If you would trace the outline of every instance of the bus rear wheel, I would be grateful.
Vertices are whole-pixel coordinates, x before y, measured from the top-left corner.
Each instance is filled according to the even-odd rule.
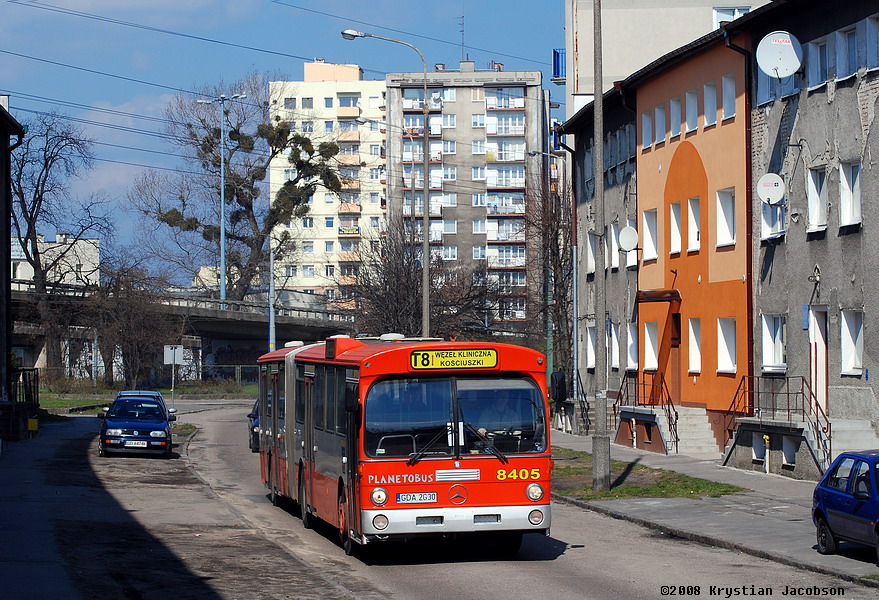
[[[347,503],[344,494],[339,497],[338,507],[339,525],[339,542],[346,555],[351,556],[355,553],[355,543],[348,530],[347,515]]]
[[[312,529],[313,525],[313,516],[308,511],[308,504],[305,492],[305,487],[303,478],[300,478],[298,494],[299,499],[302,523],[305,529]]]

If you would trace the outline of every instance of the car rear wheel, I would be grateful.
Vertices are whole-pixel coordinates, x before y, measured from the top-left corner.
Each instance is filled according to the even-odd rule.
[[[825,555],[833,554],[837,551],[838,544],[837,540],[825,519],[821,518],[818,522],[817,529],[817,548],[819,553]]]

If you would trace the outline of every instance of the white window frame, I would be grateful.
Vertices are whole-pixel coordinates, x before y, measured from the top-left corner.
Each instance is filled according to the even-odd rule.
[[[688,373],[694,374],[701,373],[702,363],[701,340],[701,320],[698,318],[688,318]]]
[[[452,261],[457,260],[457,246],[441,246],[441,254],[442,260],[447,261]]]
[[[472,154],[477,155],[482,155],[486,154],[486,140],[482,139],[474,139],[471,143]]]
[[[723,247],[735,245],[736,241],[736,207],[735,188],[727,188],[722,190],[718,190],[716,194],[717,199],[716,212],[716,247]]]
[[[472,234],[487,234],[486,222],[487,223],[486,219],[473,219],[472,222]]]
[[[673,139],[681,134],[682,119],[681,104],[681,97],[675,97],[670,100],[669,109],[669,119],[670,135]]]
[[[446,155],[449,154],[456,154],[456,141],[452,140],[442,140],[442,154]]]
[[[457,167],[451,166],[444,166],[442,169],[442,181],[453,181],[457,179]]]
[[[730,73],[722,76],[722,117],[724,120],[733,118],[736,114],[736,78],[734,73]]]
[[[806,173],[807,182],[808,217],[807,228],[807,232],[814,232],[827,230],[827,217],[826,182],[827,178],[826,173],[826,166],[822,166],[808,169]]]
[[[664,143],[666,136],[666,108],[664,103],[659,105],[654,108],[654,124],[655,128],[654,141],[657,144]]]
[[[477,245],[472,247],[472,258],[475,260],[483,260],[487,259],[487,247],[483,245]]]
[[[481,192],[472,194],[472,206],[477,207],[486,207],[488,203],[488,197],[487,193]]]
[[[761,202],[762,207],[761,212],[761,240],[775,239],[786,235],[786,206],[782,203],[771,205],[765,202]]]
[[[762,371],[767,372],[783,372],[787,370],[786,359],[786,315],[780,314],[763,314],[762,319]]]
[[[637,371],[638,367],[638,322],[627,322],[627,363],[626,367],[628,371]]]
[[[619,227],[618,223],[612,223],[610,226],[610,241],[609,260],[610,268],[613,270],[617,270],[620,265]]]
[[[334,253],[335,249],[335,241],[331,240],[326,240],[325,243],[325,247],[324,252],[328,254]]]
[[[840,163],[840,203],[839,218],[841,227],[859,224],[862,222],[862,208],[861,186],[860,182],[861,178],[861,162]]]
[[[670,236],[669,255],[677,255],[681,253],[682,246],[681,209],[681,202],[676,202],[669,205],[669,218]]]
[[[471,128],[485,128],[485,119],[486,115],[483,113],[472,113],[471,116]]]
[[[841,375],[862,375],[864,370],[863,366],[864,336],[864,311],[859,309],[844,309],[840,311],[841,334],[840,338],[841,350]]]
[[[620,353],[618,329],[618,324],[612,321],[610,323],[610,333],[609,338],[607,341],[610,351],[610,368],[616,370],[620,369]]]
[[[486,167],[482,166],[473,166],[471,174],[471,180],[476,181],[482,181],[486,180],[487,175],[486,174]]]
[[[699,104],[697,90],[691,90],[686,92],[685,99],[686,134],[698,130]]]
[[[596,328],[594,324],[592,325],[587,325],[586,332],[586,369],[594,369],[596,365]]]
[[[647,112],[642,113],[641,125],[642,149],[646,149],[652,147],[653,141],[653,121],[651,112],[647,111]]]
[[[704,83],[703,88],[703,102],[704,124],[705,128],[716,124],[717,120],[717,87],[715,81]]]
[[[657,209],[645,210],[642,214],[642,231],[643,235],[642,248],[642,261],[644,262],[657,259],[659,255],[659,251],[657,229]]]
[[[626,267],[637,267],[638,263],[638,248],[636,247],[631,250],[626,251]],[[637,230],[637,224],[635,219],[627,219],[627,226],[631,227]]]
[[[307,278],[311,278],[315,277],[315,265],[302,265],[302,277]]]
[[[456,114],[442,114],[442,124],[441,129],[447,129],[456,128]]]
[[[659,367],[658,363],[659,355],[659,335],[658,322],[654,321],[648,321],[644,323],[644,346],[645,350],[644,367],[644,371],[656,371]]]
[[[736,323],[736,317],[721,317],[717,319],[717,373],[736,373],[737,369]]]

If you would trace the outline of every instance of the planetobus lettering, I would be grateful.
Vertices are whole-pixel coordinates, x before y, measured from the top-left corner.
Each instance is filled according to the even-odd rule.
[[[367,483],[376,485],[385,484],[426,483],[432,483],[434,480],[434,474],[387,474],[385,475],[367,475]]]

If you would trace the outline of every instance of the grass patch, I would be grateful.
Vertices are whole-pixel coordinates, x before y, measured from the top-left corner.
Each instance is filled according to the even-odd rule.
[[[184,423],[174,422],[172,425],[172,432],[175,434],[182,435],[186,436],[192,434],[198,430],[198,428],[196,425],[189,423]]]
[[[553,448],[553,456],[555,467],[553,473],[553,489],[561,494],[585,501],[635,498],[704,497],[714,497],[746,491],[740,487],[692,477],[672,471],[647,467],[633,462],[611,460],[611,489],[597,492],[592,490],[592,455],[586,452],[560,448]]]

